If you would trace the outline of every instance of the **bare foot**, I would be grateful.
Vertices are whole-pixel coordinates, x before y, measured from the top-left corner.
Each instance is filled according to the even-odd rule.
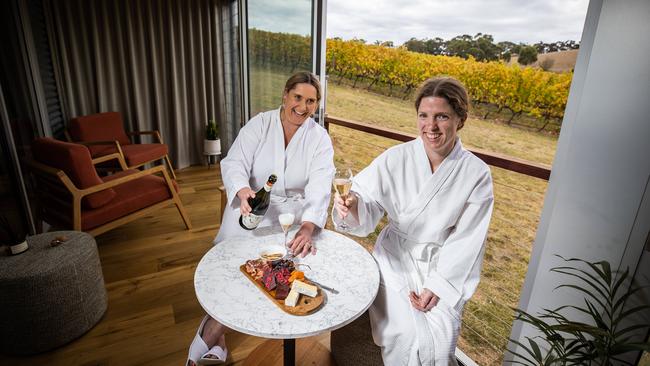
[[[226,327],[214,319],[210,318],[205,324],[201,336],[208,347],[208,349],[212,348],[218,341],[221,347],[225,349],[225,333]]]

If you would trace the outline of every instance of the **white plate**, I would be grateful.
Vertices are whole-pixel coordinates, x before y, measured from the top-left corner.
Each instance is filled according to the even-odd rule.
[[[259,253],[259,257],[262,258],[267,259],[263,256],[274,254],[279,254],[283,257],[286,253],[286,250],[284,246],[279,244],[275,245],[269,245],[265,246],[261,249]]]

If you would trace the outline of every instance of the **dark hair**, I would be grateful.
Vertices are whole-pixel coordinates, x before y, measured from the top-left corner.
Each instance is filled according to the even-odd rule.
[[[463,84],[454,78],[448,77],[438,77],[428,79],[421,84],[416,95],[415,106],[418,111],[422,99],[426,97],[437,97],[444,98],[450,105],[456,114],[460,117],[461,121],[458,129],[462,128],[468,116],[469,102],[469,98],[466,90]]]
[[[304,72],[298,72],[292,75],[287,81],[284,88],[284,92],[287,93],[291,90],[295,88],[297,84],[304,83],[312,85],[316,90],[318,103],[321,99],[321,86],[317,76],[310,72],[302,71]]]

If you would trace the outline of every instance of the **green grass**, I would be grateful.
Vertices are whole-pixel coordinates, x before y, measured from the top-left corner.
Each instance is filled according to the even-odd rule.
[[[547,186],[546,181],[501,169],[491,167],[494,183],[495,207],[488,235],[488,240],[479,288],[465,309],[459,347],[480,365],[501,365],[506,343],[511,331],[513,313],[510,308],[518,305],[522,285],[525,276]],[[510,126],[504,123],[507,113],[500,116],[492,114],[490,119],[484,120],[485,108],[477,107],[460,133],[464,145],[550,165],[554,157],[557,141],[553,135]],[[377,94],[358,88],[354,89],[346,85],[338,85],[334,77],[328,86],[327,113],[334,116],[390,128],[403,132],[416,133],[416,115],[412,101],[400,98]],[[335,149],[335,165],[340,166],[349,166],[358,171],[369,164],[372,160],[387,148],[400,142],[338,126],[332,125],[329,130]],[[251,95],[257,106],[268,105],[273,109],[281,102],[281,91],[288,71],[253,69],[253,78],[258,81]],[[374,233],[365,238],[351,237],[370,250],[378,234],[387,222],[384,218]],[[327,227],[332,229],[332,223],[328,222]]]
[[[488,240],[479,288],[465,309],[459,347],[480,365],[501,365],[506,342],[510,334],[513,316],[510,308],[517,306],[527,268],[547,185],[546,181],[501,169],[491,167],[494,183],[495,207],[488,235]],[[391,128],[404,132],[417,133],[415,109],[411,101],[373,93],[332,82],[328,87],[328,98],[327,111],[330,115]],[[479,116],[471,115],[460,134],[464,145],[550,165],[553,161],[557,140],[551,135],[509,126],[497,120],[483,120],[481,111]],[[388,147],[398,144],[396,141],[332,125],[329,130],[335,149],[335,164],[339,166],[348,165],[359,171]],[[353,238],[370,249],[385,224],[385,219],[373,234],[366,238]]]

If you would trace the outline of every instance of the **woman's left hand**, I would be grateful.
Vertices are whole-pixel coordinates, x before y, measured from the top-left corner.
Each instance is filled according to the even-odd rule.
[[[290,247],[295,256],[299,256],[300,255],[303,259],[308,253],[316,254],[316,249],[313,245],[312,240],[313,233],[316,227],[316,225],[310,222],[305,221],[307,222],[303,222],[300,228],[296,234],[294,238],[289,244]]]
[[[423,312],[427,312],[437,305],[438,301],[439,301],[439,297],[429,290],[430,289],[424,288],[420,295],[415,294],[412,290],[409,294],[409,298],[413,307]]]

